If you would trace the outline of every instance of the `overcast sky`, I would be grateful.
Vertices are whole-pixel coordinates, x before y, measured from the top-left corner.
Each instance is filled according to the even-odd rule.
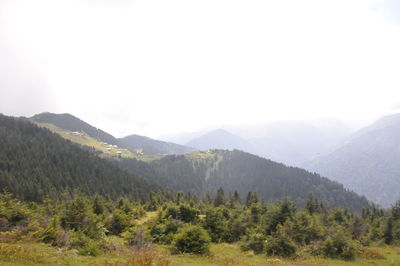
[[[224,124],[257,123],[283,119],[311,119],[321,117],[334,117],[347,120],[374,118],[399,105],[400,95],[400,0],[302,0],[279,0],[273,1],[259,0],[135,0],[64,0],[0,0],[0,113],[27,116],[46,111],[61,113],[71,113],[117,136],[121,136],[133,133],[152,136],[188,131]]]

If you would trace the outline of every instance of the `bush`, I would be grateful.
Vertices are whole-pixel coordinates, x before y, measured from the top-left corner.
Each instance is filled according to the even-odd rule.
[[[50,243],[54,246],[65,246],[69,245],[70,239],[68,232],[62,229],[60,225],[60,220],[58,216],[54,216],[46,228],[43,229],[39,234],[39,239],[44,242],[46,243]]]
[[[122,211],[118,209],[116,209],[113,214],[110,226],[110,230],[113,234],[118,235],[122,233],[124,231],[128,229],[131,225],[131,221],[130,216],[126,214]]]
[[[295,242],[300,245],[309,244],[313,241],[320,240],[322,239],[324,234],[322,225],[320,221],[314,216],[309,215],[306,211],[297,213],[292,221],[287,221],[284,225],[284,229],[287,235],[290,235]]]
[[[253,253],[259,254],[263,252],[264,250],[265,245],[266,241],[266,237],[263,234],[259,233],[250,233],[245,239],[243,245],[242,244],[242,249],[245,251],[252,250],[255,252]]]
[[[272,236],[268,237],[266,243],[265,248],[267,255],[272,256],[288,257],[292,257],[296,255],[297,247],[295,243],[284,233],[283,228],[282,226],[278,226],[278,231]]]
[[[177,252],[184,253],[188,253],[203,254],[209,252],[209,247],[211,240],[206,230],[198,226],[190,225],[185,225],[179,232],[175,237],[174,246]]]
[[[338,258],[348,260],[352,260],[355,258],[356,250],[352,242],[347,238],[346,237],[344,233],[339,231],[332,236],[327,238],[322,244],[321,247],[321,251],[324,256],[332,258]]]
[[[183,225],[183,222],[179,220],[169,219],[167,220],[162,220],[162,223],[160,223],[156,224],[151,227],[150,234],[153,238],[153,241],[166,244],[170,244],[173,240],[174,236]]]
[[[122,235],[129,246],[132,247],[137,250],[140,250],[149,246],[150,246],[150,240],[143,229],[139,229],[135,230],[132,230],[122,233]]]
[[[297,247],[293,241],[286,237],[271,237],[269,238],[268,238],[266,243],[265,248],[267,255],[272,256],[288,257],[292,257],[296,255],[296,253]]]
[[[91,239],[82,232],[80,231],[76,231],[70,230],[69,233],[71,236],[71,247],[77,249],[81,255],[85,255],[96,256],[100,255],[100,248],[101,244],[105,244],[101,241],[96,241]]]

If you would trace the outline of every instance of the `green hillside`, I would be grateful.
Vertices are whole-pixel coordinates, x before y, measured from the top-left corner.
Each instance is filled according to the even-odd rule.
[[[242,197],[246,197],[249,191],[255,192],[264,200],[268,202],[275,201],[283,197],[288,196],[302,206],[309,197],[310,193],[330,206],[348,207],[352,210],[359,211],[370,204],[365,198],[345,189],[342,185],[302,169],[283,165],[245,152],[235,150],[233,151],[216,150],[209,152],[197,152],[186,155],[171,155],[147,163],[129,159],[125,159],[118,162],[120,166],[149,180],[170,189],[192,192],[197,195],[205,196],[207,192],[214,194],[219,187],[231,192],[237,190]]]
[[[47,128],[53,132],[58,134],[64,138],[76,143],[80,144],[80,145],[92,148],[97,151],[98,151],[101,157],[127,158],[131,158],[135,157],[139,159],[140,151],[133,153],[127,149],[121,148],[117,145],[114,145],[102,142],[90,136],[83,132],[74,132],[60,128],[52,124],[48,123],[43,123],[35,122],[38,126]]]
[[[37,126],[27,120],[0,115],[0,188],[11,192],[20,198],[27,200],[40,200],[47,196],[58,197],[61,192],[71,192],[77,189],[89,194],[99,193],[113,197],[127,196],[131,198],[146,198],[149,192],[157,189],[157,187],[138,177],[128,173],[115,166],[107,160],[100,158],[90,151],[86,151],[70,141],[66,140],[46,129]]]
[[[45,127],[71,141],[95,150],[103,157],[112,158],[134,158],[146,161],[158,159],[167,154],[182,154],[194,151],[195,149],[181,145],[152,139],[144,136],[132,135],[119,139],[116,138],[110,134],[93,126],[70,114],[41,113],[30,118],[31,121],[42,127]]]
[[[189,147],[188,146],[180,145],[173,143],[161,141],[149,138],[144,136],[134,135],[130,135],[119,139],[122,146],[127,148],[133,151],[141,150],[144,154],[149,155],[157,155],[164,154],[162,155],[173,154],[184,154],[192,152],[197,149]]]

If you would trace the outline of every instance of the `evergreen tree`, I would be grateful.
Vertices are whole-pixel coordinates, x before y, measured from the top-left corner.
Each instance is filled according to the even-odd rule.
[[[214,206],[217,207],[225,204],[225,200],[224,191],[221,186],[217,191],[217,194],[214,200]]]

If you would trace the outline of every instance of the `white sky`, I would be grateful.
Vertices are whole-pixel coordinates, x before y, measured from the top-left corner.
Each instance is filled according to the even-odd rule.
[[[184,131],[192,131],[209,126],[224,124],[257,123],[282,119],[310,119],[329,116],[347,120],[374,118],[386,112],[400,101],[400,1],[394,0],[291,0],[179,0],[118,0],[64,0],[0,0],[0,113],[29,116],[41,112],[71,113],[117,136],[121,136],[133,133],[154,136]]]

